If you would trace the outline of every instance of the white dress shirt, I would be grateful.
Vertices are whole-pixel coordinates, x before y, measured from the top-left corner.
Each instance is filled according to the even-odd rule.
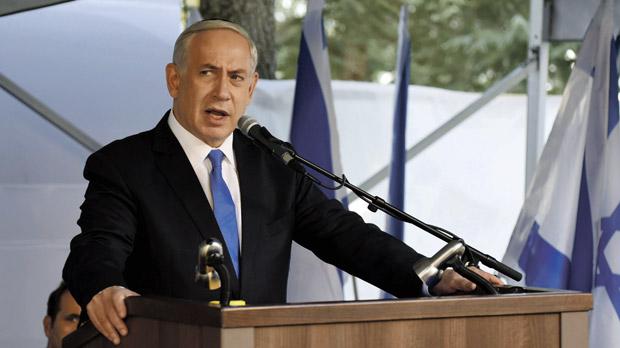
[[[175,117],[172,108],[168,120],[168,125],[182,147],[188,159],[212,208],[213,208],[213,197],[210,186],[210,175],[212,168],[211,162],[207,157],[209,153],[213,148],[196,137],[182,126]],[[233,149],[233,135],[232,132],[218,149],[224,153],[224,159],[222,162],[222,176],[231,194],[235,207],[240,247],[241,245],[242,237],[241,202],[238,175],[236,167],[236,161]],[[239,255],[241,255],[241,247],[239,249]]]

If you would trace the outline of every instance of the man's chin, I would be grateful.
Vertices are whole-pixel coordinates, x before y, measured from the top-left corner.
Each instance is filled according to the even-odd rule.
[[[234,130],[234,128],[222,128],[216,130],[210,127],[209,132],[202,133],[201,140],[207,144],[212,147],[219,147],[230,135]]]

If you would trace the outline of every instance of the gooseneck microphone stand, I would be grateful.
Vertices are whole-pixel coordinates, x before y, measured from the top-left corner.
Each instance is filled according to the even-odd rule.
[[[479,262],[502,273],[518,282],[522,277],[521,273],[468,245],[459,237],[443,228],[427,224],[406,213],[377,196],[373,196],[348,181],[345,176],[339,177],[297,154],[291,145],[276,138],[271,134],[255,120],[248,116],[242,116],[238,122],[238,126],[242,133],[252,139],[258,146],[263,148],[281,161],[290,168],[300,173],[313,182],[326,189],[335,190],[345,187],[349,189],[368,204],[368,209],[374,212],[380,210],[393,217],[404,222],[412,224],[442,240],[448,242],[447,246],[443,248],[432,258],[423,258],[416,263],[413,268],[417,274],[431,289],[441,277],[445,268],[450,267],[463,276],[478,285],[480,289],[492,294],[498,294],[497,290],[485,279],[466,267],[471,266],[477,266]],[[335,187],[329,187],[305,171],[300,163],[339,184]]]
[[[288,147],[292,159],[310,168],[338,184],[335,188],[326,186],[313,176],[304,171],[304,176],[322,187],[332,190],[336,190],[345,187],[349,189],[368,204],[368,209],[374,212],[380,210],[389,215],[404,222],[412,224],[417,227],[448,243],[457,241],[463,244],[464,250],[461,255],[456,254],[441,265],[442,269],[441,271],[447,267],[451,267],[464,277],[478,285],[479,291],[483,291],[489,294],[497,294],[498,292],[488,281],[476,273],[467,268],[469,266],[477,266],[479,262],[517,281],[521,280],[522,274],[492,257],[468,245],[458,236],[440,227],[428,224],[412,216],[390,204],[380,197],[372,195],[358,187],[350,183],[345,176],[339,177],[323,168],[304,158],[295,152],[290,144],[283,142],[281,145]],[[436,284],[427,284],[431,287]]]

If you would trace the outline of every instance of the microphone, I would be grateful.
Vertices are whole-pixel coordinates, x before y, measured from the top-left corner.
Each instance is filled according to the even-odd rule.
[[[440,249],[432,258],[424,258],[416,262],[413,267],[415,272],[422,281],[427,285],[429,289],[436,285],[440,281],[443,274],[443,269],[446,263],[456,257],[461,257],[464,253],[466,249],[462,241],[463,240],[453,240]]]
[[[212,238],[207,241],[200,242],[198,253],[198,262],[195,273],[195,281],[198,282],[200,281],[205,282],[210,290],[215,290],[221,288],[221,280],[218,273],[215,271],[214,266],[222,264],[224,256],[223,247],[217,239]]]
[[[254,118],[244,115],[238,120],[238,127],[243,134],[254,140],[276,157],[280,159],[289,167],[299,172],[303,173],[305,172],[301,166],[294,159],[295,152],[294,151],[291,144],[280,140],[275,137],[264,127],[259,124]]]
[[[207,241],[200,242],[198,253],[198,264],[195,271],[195,282],[199,282],[206,283],[209,290],[213,290],[220,289],[220,305],[225,306],[229,305],[230,295],[230,287],[229,274],[224,262],[224,251],[222,243],[215,238],[211,238]]]

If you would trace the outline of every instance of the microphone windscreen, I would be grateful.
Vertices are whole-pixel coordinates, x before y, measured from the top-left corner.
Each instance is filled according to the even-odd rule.
[[[248,136],[249,134],[249,130],[255,125],[259,125],[259,123],[253,118],[249,116],[245,115],[239,119],[238,123],[238,127],[244,135]]]

